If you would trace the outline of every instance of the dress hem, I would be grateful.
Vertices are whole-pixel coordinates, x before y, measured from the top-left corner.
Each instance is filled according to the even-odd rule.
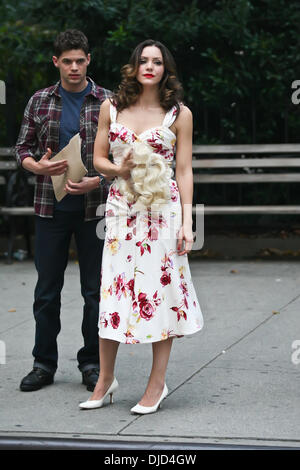
[[[116,337],[104,336],[100,334],[98,336],[103,339],[109,339],[118,342],[122,344],[146,344],[158,342],[166,340],[170,338],[180,338],[194,334],[202,330],[203,326],[199,328],[197,328],[197,329],[187,333],[181,334],[173,334],[168,336],[164,338],[160,337],[159,339],[157,338],[150,338],[147,340],[142,340],[142,341],[136,338],[116,339]]]

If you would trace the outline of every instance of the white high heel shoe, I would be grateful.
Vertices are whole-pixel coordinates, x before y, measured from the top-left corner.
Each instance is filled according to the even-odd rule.
[[[112,383],[104,395],[100,400],[88,400],[79,404],[80,409],[93,409],[102,407],[105,398],[109,395],[110,395],[110,404],[114,403],[113,402],[113,394],[118,388],[118,383],[116,379],[115,377]]]
[[[132,414],[133,413],[142,414],[147,414],[156,412],[158,408],[160,408],[161,403],[168,393],[168,389],[166,385],[167,384],[164,384],[164,388],[162,393],[158,401],[154,406],[150,407],[143,406],[138,404],[131,409]]]

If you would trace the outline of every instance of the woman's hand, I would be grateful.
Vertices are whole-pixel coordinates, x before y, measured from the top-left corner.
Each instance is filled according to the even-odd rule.
[[[192,228],[192,224],[183,224],[180,229],[179,231],[177,243],[177,247],[178,255],[181,256],[190,252],[191,251],[194,239],[193,234]]]
[[[125,154],[123,158],[120,166],[118,170],[118,176],[122,177],[123,179],[127,180],[130,178],[131,174],[131,170],[136,166],[133,160],[132,149],[129,149]]]

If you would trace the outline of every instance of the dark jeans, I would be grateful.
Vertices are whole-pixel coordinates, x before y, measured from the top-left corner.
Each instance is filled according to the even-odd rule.
[[[64,274],[68,261],[69,248],[72,235],[74,233],[77,249],[80,273],[81,291],[84,301],[82,328],[84,346],[77,352],[78,368],[82,371],[95,367],[99,367],[99,352],[98,325],[100,288],[100,277],[103,241],[96,236],[96,228],[98,220],[84,222],[84,214],[80,212],[72,212],[54,211],[54,218],[35,217],[36,226],[35,239],[35,263],[38,274],[38,279],[35,290],[33,310],[36,323],[35,345],[33,351],[34,365],[54,373],[56,371],[58,358],[57,337],[61,328],[60,318],[61,298],[61,292],[64,282]]]

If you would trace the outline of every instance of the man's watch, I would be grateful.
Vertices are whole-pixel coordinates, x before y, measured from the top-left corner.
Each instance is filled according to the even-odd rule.
[[[99,186],[101,187],[105,186],[106,182],[105,183],[105,178],[103,176],[99,175],[100,180],[99,181]]]

